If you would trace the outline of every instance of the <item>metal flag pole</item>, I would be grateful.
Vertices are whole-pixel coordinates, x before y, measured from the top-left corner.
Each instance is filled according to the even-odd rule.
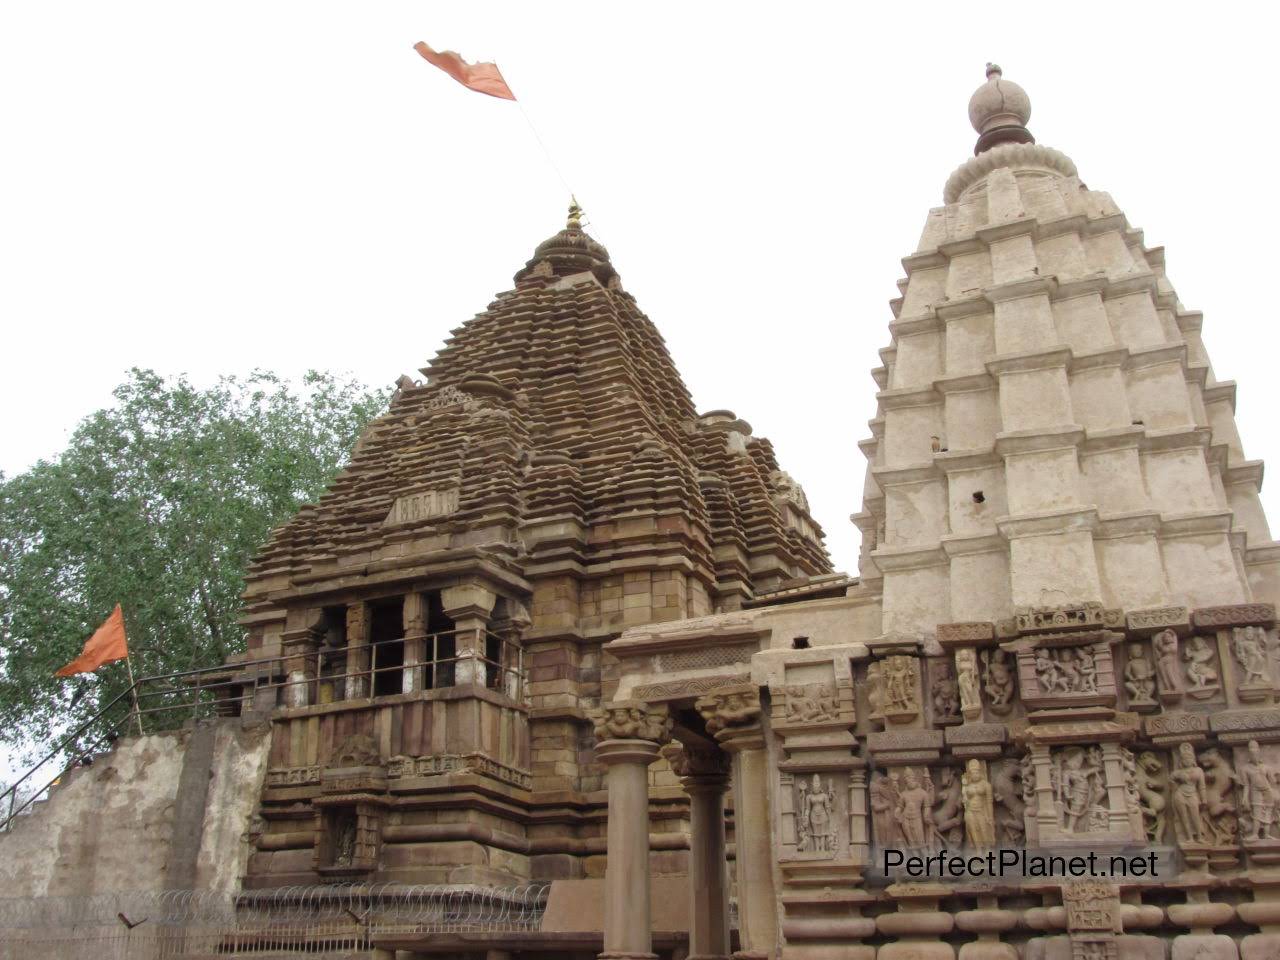
[[[143,731],[140,715],[140,709],[135,678],[132,666],[131,655],[126,649],[126,661],[127,673],[130,684],[130,688],[133,712],[138,736],[142,737]]]

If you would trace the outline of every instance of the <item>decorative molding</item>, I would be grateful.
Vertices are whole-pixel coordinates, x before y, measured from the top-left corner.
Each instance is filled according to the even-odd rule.
[[[672,700],[700,696],[714,689],[728,685],[747,684],[750,680],[750,674],[738,674],[729,676],[698,677],[637,686],[630,691],[636,698],[648,701]]]
[[[532,776],[529,772],[510,766],[478,753],[462,754],[443,754],[415,757],[400,755],[391,758],[387,765],[388,778],[425,777],[456,773],[482,775],[527,790],[532,789]]]

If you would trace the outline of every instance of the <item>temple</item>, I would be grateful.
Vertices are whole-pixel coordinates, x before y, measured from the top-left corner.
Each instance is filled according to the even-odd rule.
[[[455,332],[420,380],[402,377],[388,413],[370,426],[327,494],[276,531],[249,571],[243,617],[249,649],[205,680],[221,720],[174,735],[168,780],[139,759],[166,734],[124,739],[104,760],[150,798],[108,829],[123,840],[159,818],[171,837],[144,878],[148,890],[216,888],[238,898],[329,886],[369,897],[360,944],[381,958],[435,955],[649,960],[1272,960],[1280,954],[1280,652],[1276,628],[1280,557],[1259,501],[1263,464],[1246,459],[1234,421],[1235,384],[1215,377],[1200,337],[1202,317],[1177,301],[1160,248],[1149,248],[1108,194],[1086,188],[1068,155],[1034,141],[1029,96],[992,64],[969,104],[975,152],[951,174],[904,269],[875,378],[878,406],[866,440],[858,577],[833,572],[802,489],[745,421],[727,410],[697,413],[663,343],[572,206],[566,227],[538,247],[509,290]],[[80,774],[0,842],[9,881],[28,897],[105,891],[108,855],[76,833],[76,814],[118,787]],[[1145,872],[1058,877],[886,874],[887,850],[1156,857]],[[475,907],[470,928],[446,910],[408,920],[377,898],[424,886]]]

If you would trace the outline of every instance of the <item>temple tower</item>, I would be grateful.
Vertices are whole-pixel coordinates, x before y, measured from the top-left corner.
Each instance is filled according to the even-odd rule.
[[[770,445],[730,411],[697,413],[656,329],[624,289],[606,250],[583,230],[575,203],[564,229],[540,244],[509,290],[456,330],[419,381],[402,376],[388,413],[370,425],[343,471],[320,500],[275,531],[248,574],[243,622],[249,631],[249,653],[229,665],[245,706],[272,724],[272,749],[249,885],[268,886],[331,880],[506,884],[522,880],[585,876],[603,859],[605,765],[592,756],[588,711],[598,705],[613,668],[599,647],[630,626],[736,610],[760,594],[831,568],[800,487],[778,467]]]
[[[939,622],[1006,619],[1017,608],[1089,601],[1127,610],[1170,605],[1193,607],[1277,599],[1280,555],[1258,501],[1262,463],[1246,460],[1234,420],[1234,383],[1216,380],[1200,337],[1201,314],[1183,308],[1165,274],[1163,249],[1148,247],[1108,194],[1086,188],[1069,156],[1035,142],[1026,126],[1031,107],[1027,95],[993,66],[969,104],[970,119],[980,134],[974,156],[951,175],[944,189],[945,206],[930,210],[918,249],[902,261],[906,272],[876,379],[878,410],[863,448],[869,461],[862,512],[853,518],[863,531],[862,583],[882,588],[885,633],[932,632]]]

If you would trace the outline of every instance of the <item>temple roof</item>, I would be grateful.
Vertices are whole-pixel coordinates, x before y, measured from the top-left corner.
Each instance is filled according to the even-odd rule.
[[[248,594],[320,576],[412,554],[424,563],[457,551],[477,553],[526,576],[557,569],[589,575],[631,565],[677,567],[704,582],[710,595],[746,598],[791,579],[830,571],[830,563],[799,486],[779,468],[769,441],[752,436],[749,424],[722,410],[700,417],[657,329],[625,291],[604,247],[584,232],[576,202],[563,229],[539,245],[511,289],[454,332],[423,371],[425,383],[402,380],[387,414],[370,425],[348,464],[317,505],[308,505],[275,533],[250,572]],[[417,496],[428,506],[404,508],[405,498]]]

